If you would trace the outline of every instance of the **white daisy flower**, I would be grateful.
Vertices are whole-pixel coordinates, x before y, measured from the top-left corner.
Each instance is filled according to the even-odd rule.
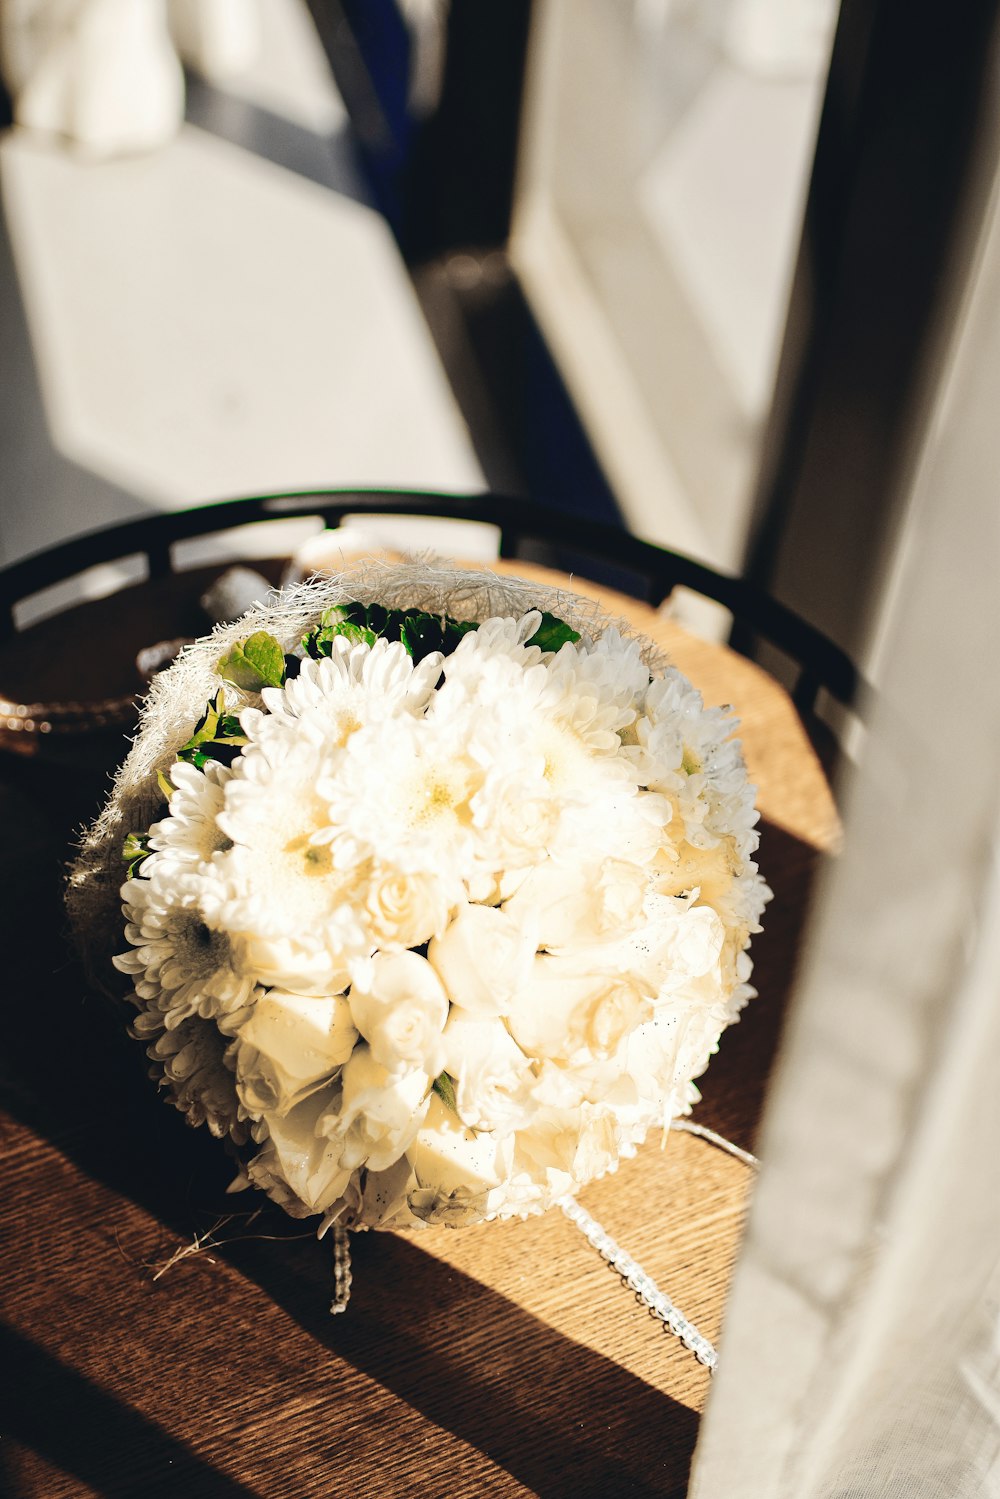
[[[139,1003],[160,1013],[168,1030],[193,1016],[218,1017],[236,1012],[250,1001],[256,989],[253,979],[243,972],[229,934],[208,924],[200,900],[203,886],[196,875],[175,874],[168,880],[138,878],[128,881],[121,890],[126,921],[125,935],[132,949],[112,959],[117,968],[132,978]]]
[[[171,766],[169,778],[174,788],[167,807],[167,815],[149,828],[149,846],[155,853],[142,871],[148,878],[156,868],[162,872],[168,864],[179,871],[195,869],[229,846],[230,840],[218,825],[217,819],[223,805],[225,783],[231,778],[232,771],[218,762],[209,761],[202,771],[187,763],[178,761]]]
[[[358,728],[402,714],[421,715],[426,707],[440,672],[441,655],[435,652],[416,665],[401,643],[378,639],[372,647],[335,636],[331,643],[331,657],[304,660],[297,675],[289,678],[282,688],[265,688],[261,695],[267,714],[250,710],[241,721],[255,740],[289,728],[328,748],[341,748]]]
[[[220,824],[234,845],[216,858],[212,871],[215,922],[237,939],[245,966],[262,982],[301,993],[327,994],[341,992],[350,981],[352,961],[368,957],[370,942],[357,900],[361,871],[335,867],[329,845],[315,839],[330,823],[327,805],[317,788],[328,764],[327,752],[310,742],[295,738],[289,730],[287,745],[276,739],[250,746],[242,757],[242,774],[228,781]]]
[[[233,1075],[226,1062],[227,1042],[214,1023],[195,1017],[185,1019],[171,1029],[164,1028],[162,1015],[155,1011],[141,1011],[131,1026],[131,1034],[146,1043],[147,1054],[153,1064],[151,1075],[168,1092],[171,1102],[181,1111],[192,1126],[204,1124],[217,1139],[229,1136],[238,1144],[245,1143],[249,1136],[245,1111],[239,1102]]]
[[[325,801],[335,843],[333,860],[371,858],[405,873],[423,872],[453,881],[469,878],[476,870],[471,800],[482,781],[482,769],[470,753],[461,723],[439,724],[432,720],[406,717],[368,726],[354,734],[341,757],[318,781],[318,792]]]

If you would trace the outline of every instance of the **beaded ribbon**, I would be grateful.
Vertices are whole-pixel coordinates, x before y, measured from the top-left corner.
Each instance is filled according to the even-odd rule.
[[[558,1204],[563,1213],[622,1280],[639,1302],[714,1375],[719,1356],[716,1348],[679,1309],[648,1274],[572,1196],[566,1196]],[[352,1282],[349,1231],[336,1223],[333,1228],[334,1290],[331,1313],[338,1314],[346,1310],[350,1296]],[[753,1169],[760,1167],[758,1158],[705,1126],[686,1120],[674,1120],[671,1125],[672,1130],[688,1133],[725,1151]]]

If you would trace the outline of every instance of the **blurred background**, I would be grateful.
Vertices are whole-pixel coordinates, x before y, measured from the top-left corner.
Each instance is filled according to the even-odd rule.
[[[3,0],[2,19],[7,128],[0,143],[3,231],[0,241],[0,561],[6,563],[98,524],[244,494],[340,485],[502,492],[610,523],[750,579],[802,613],[877,676],[881,619],[906,531],[906,494],[959,319],[997,156],[991,52],[996,5],[961,4],[945,29],[929,6],[890,0],[495,0]],[[690,621],[718,634],[709,606],[690,604]]]

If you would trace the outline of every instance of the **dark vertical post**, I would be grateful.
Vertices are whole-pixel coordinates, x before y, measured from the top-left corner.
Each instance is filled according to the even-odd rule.
[[[927,378],[936,346],[961,287],[968,245],[982,210],[981,142],[997,95],[993,53],[997,30],[998,0],[960,0],[945,10],[927,0],[843,0],[822,116],[786,335],[745,560],[747,578],[799,611],[856,657],[866,641],[870,609],[920,435]]]

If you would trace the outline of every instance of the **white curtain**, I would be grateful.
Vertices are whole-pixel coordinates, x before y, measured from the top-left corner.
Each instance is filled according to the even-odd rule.
[[[944,368],[890,589],[891,609],[880,655],[880,694],[848,801],[846,850],[826,881],[762,1131],[763,1166],[727,1312],[716,1383],[702,1430],[689,1492],[697,1499],[969,1499],[1000,1495],[1000,215],[994,195]]]

